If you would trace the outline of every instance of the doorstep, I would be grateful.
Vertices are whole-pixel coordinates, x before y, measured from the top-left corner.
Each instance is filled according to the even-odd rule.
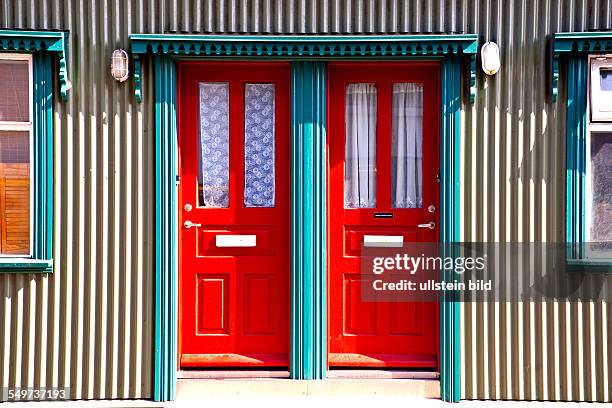
[[[183,378],[177,380],[176,393],[176,401],[180,403],[182,401],[206,398],[245,397],[314,397],[370,397],[374,396],[424,398],[440,398],[440,382],[436,379],[399,379],[395,378],[369,379],[355,379],[337,378],[321,380],[300,380],[260,378],[247,379],[227,378],[206,379],[200,378]]]

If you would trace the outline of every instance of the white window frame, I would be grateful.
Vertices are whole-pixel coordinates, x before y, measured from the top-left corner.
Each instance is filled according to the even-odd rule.
[[[34,181],[33,160],[34,156],[33,131],[33,61],[32,54],[26,53],[0,53],[0,61],[28,61],[29,83],[29,102],[28,106],[29,118],[29,122],[4,121],[0,120],[0,131],[29,131],[29,177],[30,181],[29,208],[29,252],[26,254],[4,254],[0,253],[0,258],[32,258],[33,248],[33,229]]]
[[[593,134],[602,133],[612,133],[612,111],[609,112],[609,118],[603,118],[600,116],[593,116],[593,107],[595,99],[599,96],[599,92],[595,91],[595,87],[599,91],[599,82],[594,82],[593,78],[599,78],[599,69],[603,67],[608,67],[612,70],[612,54],[594,54],[588,56],[588,65],[589,69],[588,82],[588,90],[589,94],[587,100],[586,115],[587,121],[586,130],[585,153],[585,176],[586,180],[585,185],[585,238],[587,243],[593,242],[591,238],[592,214],[592,178],[591,155],[591,138]],[[612,253],[593,251],[589,245],[585,249],[585,255],[586,259],[612,259]]]
[[[599,122],[603,123],[612,122],[612,91],[608,92],[604,95],[601,90],[600,81],[600,71],[604,69],[612,71],[612,54],[602,54],[598,55],[589,55],[588,63],[589,67],[589,98],[590,106],[588,118],[590,123]]]

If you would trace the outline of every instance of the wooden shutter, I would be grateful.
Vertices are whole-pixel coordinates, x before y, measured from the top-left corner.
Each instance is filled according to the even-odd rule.
[[[25,163],[0,163],[0,253],[5,254],[28,254],[30,250],[29,248],[30,234],[30,191],[29,164]]]

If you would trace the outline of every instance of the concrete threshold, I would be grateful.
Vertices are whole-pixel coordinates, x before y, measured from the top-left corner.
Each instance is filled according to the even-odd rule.
[[[326,397],[371,397],[375,396],[421,398],[440,398],[440,384],[438,379],[395,379],[391,378],[373,379],[344,379],[336,378],[321,380],[298,380],[259,378],[245,379],[228,378],[204,379],[184,378],[177,381],[176,398],[177,402],[189,400],[201,400],[206,397],[210,398],[245,397],[249,398],[264,397],[307,397],[311,398]]]
[[[408,370],[386,369],[330,369],[327,373],[327,378],[332,379],[410,379],[433,380],[439,379],[439,372],[431,371],[416,371]]]

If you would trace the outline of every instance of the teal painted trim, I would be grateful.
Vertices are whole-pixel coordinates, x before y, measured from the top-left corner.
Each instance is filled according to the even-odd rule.
[[[32,222],[32,241],[31,246],[32,254],[31,258],[10,258],[0,261],[0,273],[48,273],[53,272],[53,80],[52,76],[53,68],[53,61],[51,55],[45,52],[38,52],[33,55],[32,65],[33,71],[33,96],[32,117],[33,129],[32,134],[33,146],[32,181],[33,185]]]
[[[294,35],[195,35],[173,34],[130,34],[131,54],[138,55],[150,53],[175,56],[242,57],[277,58],[306,59],[328,57],[338,58],[401,57],[445,56],[459,54],[470,56],[470,101],[474,100],[476,93],[476,55],[478,51],[478,34],[426,35],[377,35],[373,36],[363,35],[359,36],[341,35],[308,36]],[[135,93],[137,101],[141,96],[140,75],[136,76]]]
[[[553,34],[553,52],[557,53],[584,52],[601,52],[612,51],[612,31],[600,31],[596,32],[575,32],[557,33]]]
[[[61,31],[38,31],[16,30],[0,30],[0,50],[5,51],[44,52],[57,54],[59,59],[59,69],[58,76],[60,87],[60,94],[63,100],[67,100],[68,91],[71,85],[68,80],[67,57],[68,59],[68,33]]]
[[[10,259],[0,261],[0,273],[49,273],[53,272],[53,260],[39,260],[28,258],[22,258],[16,259],[8,258]]]
[[[49,260],[53,258],[53,129],[53,61],[49,53],[34,53],[33,60],[33,150],[34,155],[33,172],[34,193],[33,202],[33,259]]]
[[[178,205],[176,179],[177,171],[176,84],[177,80],[175,64],[171,57],[161,56],[155,59],[155,119],[156,123],[155,138],[155,322],[154,345],[154,383],[153,396],[155,401],[166,401],[174,399],[176,378],[177,340],[177,311],[178,297],[177,293],[178,267],[178,230],[177,211]]]
[[[441,146],[440,150],[441,168],[441,214],[441,228],[440,237],[444,250],[448,251],[449,246],[443,245],[460,241],[459,229],[460,215],[459,209],[460,201],[460,142],[461,128],[460,120],[461,98],[460,75],[461,67],[459,58],[449,57],[442,63],[442,91]],[[460,309],[454,293],[444,292],[440,300],[440,373],[441,399],[445,401],[456,402],[460,400],[461,375],[460,356]],[[447,281],[453,281],[455,271],[445,269],[443,279]]]
[[[218,57],[286,57],[294,59],[332,57],[356,57],[360,58],[377,57],[401,57],[444,56],[456,54],[470,55],[470,99],[474,99],[476,91],[476,55],[478,51],[478,36],[474,34],[430,35],[336,36],[332,35],[322,36],[250,35],[222,35],[140,34],[131,34],[130,38],[131,44],[131,52],[136,55],[149,53],[175,55],[184,55]],[[141,86],[139,82],[135,86],[136,99],[141,98]],[[140,82],[140,74],[134,79]]]
[[[444,55],[458,53],[475,54],[478,48],[478,38],[476,34],[437,35],[329,36],[246,35],[192,35],[170,34],[131,34],[130,38],[132,46],[132,53],[141,54],[150,52],[164,54],[226,56],[356,56]]]
[[[142,99],[142,71],[140,58],[137,54],[134,58],[134,90],[135,98],[138,103],[141,103]]]
[[[585,199],[586,181],[586,116],[588,69],[587,55],[571,55],[568,62],[567,81],[566,139],[566,242],[570,244],[579,244],[585,242],[586,230],[586,203]],[[570,259],[582,259],[582,249],[578,246],[572,245],[572,252],[569,256]]]
[[[291,143],[291,229],[292,233],[291,256],[291,334],[290,365],[291,379],[323,379],[326,374],[327,345],[326,322],[326,184],[326,64],[322,62],[304,62],[292,62],[292,120]]]
[[[552,88],[551,93],[551,100],[556,103],[558,96],[559,71],[559,57],[560,59],[559,53],[553,53],[552,66],[552,75],[551,84]]]
[[[612,274],[612,259],[567,259],[565,267],[567,272],[588,273],[597,273]]]
[[[577,32],[557,33],[553,34],[552,80],[551,81],[552,88],[551,93],[552,100],[556,101],[558,94],[559,66],[559,60],[563,54],[574,53],[575,55],[579,54],[596,53],[612,52],[612,31],[600,31],[596,32]]]
[[[476,67],[477,59],[476,54],[471,54],[469,57],[469,69],[470,73],[469,90],[469,99],[470,103],[474,103],[477,93],[477,71]],[[457,79],[460,80],[460,77]]]

